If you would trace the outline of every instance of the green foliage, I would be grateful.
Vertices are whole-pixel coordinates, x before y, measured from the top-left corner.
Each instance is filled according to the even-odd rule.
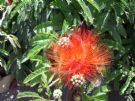
[[[134,78],[135,80],[135,51],[134,47],[135,35],[135,1],[133,0],[20,0],[15,0],[11,6],[6,8],[6,15],[2,21],[0,36],[0,65],[4,68],[7,73],[13,73],[19,79],[18,77],[24,77],[20,80],[23,80],[26,75],[29,74],[24,81],[32,86],[39,84],[39,91],[43,91],[43,89],[46,89],[46,94],[49,98],[52,93],[50,85],[58,83],[57,87],[61,88],[59,84],[60,81],[55,78],[48,70],[50,67],[50,63],[47,57],[44,53],[45,50],[49,48],[51,44],[55,42],[58,36],[58,33],[62,35],[70,29],[77,25],[78,21],[84,21],[88,27],[93,28],[98,32],[106,45],[112,51],[113,55],[113,60],[112,69],[108,72],[106,78],[102,81],[107,85],[97,88],[92,94],[82,94],[83,101],[87,101],[91,100],[96,101],[105,101],[107,98],[106,94],[110,91],[108,88],[109,82],[112,81],[114,87],[109,88],[112,90],[118,90],[120,94],[126,97],[128,101],[133,101],[132,94],[135,93]],[[25,97],[27,93],[22,93],[21,97]],[[45,100],[39,97],[36,101],[40,100],[47,101]],[[29,95],[33,95],[31,92]]]
[[[10,42],[11,46],[12,44],[12,48],[14,51],[15,53],[18,47],[19,49],[21,47],[18,41],[17,37],[11,34],[7,34],[6,32],[2,31],[0,31],[1,40],[0,43],[1,48],[0,51],[0,65],[4,68],[6,73],[8,73],[9,69],[6,62],[5,57],[6,59],[9,55],[9,51],[5,50],[6,46],[6,43],[9,42]]]
[[[38,96],[40,95],[34,92],[20,92],[22,93],[18,94],[17,98],[22,98],[27,96],[28,97],[40,98],[42,97]]]
[[[100,88],[95,89],[93,93],[92,94],[88,94],[87,92],[87,94],[83,94],[82,99],[82,101],[107,101],[108,97],[107,98],[107,94],[110,90],[108,86],[107,85],[103,85],[99,87]]]
[[[34,67],[34,66],[27,64],[32,64],[28,62],[23,64],[23,61],[22,61],[25,55],[23,55],[28,49],[30,46],[30,41],[33,35],[34,35],[34,31],[33,30],[37,23],[47,20],[45,19],[41,20],[44,14],[41,13],[42,11],[47,9],[49,7],[46,7],[47,3],[48,2],[44,3],[46,1],[42,0],[21,0],[23,1],[14,0],[14,1],[11,6],[7,7],[5,11],[3,14],[1,30],[2,30],[2,38],[1,47],[8,52],[9,52],[10,55],[3,59],[5,60],[1,63],[4,63],[6,66],[7,67],[1,66],[4,67],[7,73],[12,73],[16,76],[17,80],[21,80],[22,81],[25,77]],[[42,48],[37,46],[33,48],[36,48],[34,49],[40,48]],[[4,16],[4,13],[5,13],[6,16]],[[9,42],[7,40],[8,38]],[[41,46],[44,47],[44,45]],[[37,50],[41,51],[39,49]],[[32,51],[31,49],[30,53]],[[47,16],[49,15],[44,15]],[[3,40],[5,39],[6,41]],[[10,46],[12,45],[13,47]],[[31,53],[34,54],[36,53]],[[9,43],[10,41],[10,45]],[[10,34],[11,33],[13,34]],[[6,38],[3,38],[4,37]]]
[[[86,17],[85,21],[86,20],[89,22],[93,24],[93,17],[89,8],[85,3],[86,2],[80,1],[82,0],[77,0],[77,1],[83,10],[84,12],[84,16]],[[82,14],[83,14],[83,13],[82,12]],[[89,20],[87,20],[87,19],[88,19]]]

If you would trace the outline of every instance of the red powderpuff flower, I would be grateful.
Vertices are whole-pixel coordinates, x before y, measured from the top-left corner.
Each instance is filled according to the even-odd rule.
[[[111,56],[109,50],[105,47],[103,43],[101,43],[98,35],[94,34],[93,34],[91,30],[87,30],[86,28],[81,26],[80,28],[75,28],[74,30],[69,36],[61,37],[59,39],[56,43],[55,42],[51,48],[51,49],[53,52],[54,53],[50,55],[50,58],[53,59],[53,62],[51,70],[56,74],[64,81],[65,85],[71,88],[75,86],[78,87],[80,86],[87,81],[91,81],[95,79],[96,78],[102,77],[102,71],[106,70],[108,65],[111,63]]]

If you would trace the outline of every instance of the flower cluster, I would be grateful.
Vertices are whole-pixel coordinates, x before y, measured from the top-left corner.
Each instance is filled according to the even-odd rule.
[[[71,79],[72,84],[77,87],[78,87],[82,86],[85,82],[85,78],[82,76],[84,75],[78,74],[74,75],[73,75]]]
[[[67,47],[70,45],[70,39],[67,37],[64,37],[60,38],[58,42],[57,42],[59,46],[64,47],[62,48]]]
[[[53,93],[53,97],[56,99],[60,98],[62,95],[62,91],[59,89],[55,89]]]
[[[92,34],[94,33],[90,30],[88,30],[84,27],[82,26],[79,28],[75,28],[73,32],[68,36],[60,37],[57,42],[52,45],[51,49],[53,53],[49,56],[52,56],[50,57],[52,61],[52,66],[51,70],[60,77],[67,87],[71,88],[75,86],[81,87],[80,86],[83,84],[88,81],[89,82],[93,81],[96,78],[101,78],[103,74],[103,71],[106,71],[111,62],[111,56],[110,52],[100,40],[99,36],[96,34]]]

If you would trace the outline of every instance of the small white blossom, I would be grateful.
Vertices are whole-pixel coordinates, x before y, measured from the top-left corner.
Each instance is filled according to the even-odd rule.
[[[14,97],[14,95],[11,95],[10,97],[11,101]]]
[[[55,89],[53,93],[53,97],[56,99],[60,98],[62,95],[62,91],[59,89]]]
[[[71,81],[71,82],[74,86],[78,87],[82,86],[85,82],[85,80],[83,76],[84,75],[78,74],[74,75],[73,75],[70,81]]]
[[[67,47],[70,45],[70,41],[69,37],[64,37],[60,38],[58,42],[57,42],[59,46],[64,47],[62,48]]]

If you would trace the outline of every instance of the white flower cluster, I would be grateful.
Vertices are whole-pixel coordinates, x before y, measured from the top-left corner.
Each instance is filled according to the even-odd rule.
[[[81,87],[85,82],[85,78],[82,76],[84,75],[78,74],[74,75],[73,75],[71,79],[72,84],[77,87]]]
[[[56,99],[60,98],[62,95],[62,91],[59,89],[55,89],[53,93],[53,97]]]
[[[61,38],[60,38],[58,42],[57,41],[58,45],[60,45],[62,47],[68,47],[70,43],[70,41],[69,37],[63,37]]]

